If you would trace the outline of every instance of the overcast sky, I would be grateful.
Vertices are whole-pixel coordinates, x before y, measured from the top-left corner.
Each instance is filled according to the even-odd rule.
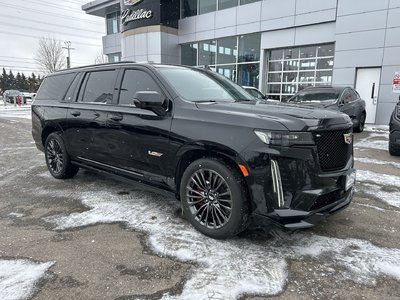
[[[88,0],[12,0],[0,0],[0,68],[5,67],[7,72],[11,69],[15,75],[18,72],[24,72],[27,76],[33,72],[38,73],[39,68],[34,59],[35,54],[38,46],[38,40],[42,37],[46,36],[53,37],[61,41],[71,41],[71,46],[76,49],[71,51],[71,67],[89,64],[93,64],[97,53],[101,52],[102,48],[102,38],[105,34],[105,22],[104,18],[87,15],[81,8],[82,5],[91,1]]]

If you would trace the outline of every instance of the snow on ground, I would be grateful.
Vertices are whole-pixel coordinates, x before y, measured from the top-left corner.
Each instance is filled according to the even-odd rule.
[[[0,299],[5,300],[27,299],[32,295],[35,289],[35,284],[37,284],[40,278],[44,276],[46,271],[54,264],[54,262],[40,263],[35,263],[28,260],[0,260]]]
[[[357,170],[357,181],[361,182],[363,185],[362,191],[369,195],[376,197],[381,200],[393,206],[400,208],[400,177],[391,175],[381,174],[370,171],[364,170]]]
[[[387,125],[374,125],[368,124],[370,125],[366,125],[365,124],[364,131],[371,132],[388,132],[389,128],[389,126]]]
[[[148,244],[158,254],[175,258],[184,261],[194,262],[192,276],[185,284],[181,295],[176,296],[164,295],[164,299],[210,299],[235,299],[244,293],[273,295],[282,291],[286,283],[288,275],[287,259],[308,256],[314,257],[325,256],[321,261],[324,266],[325,272],[330,273],[339,281],[344,278],[358,283],[375,284],[377,277],[384,275],[400,279],[400,249],[390,249],[377,247],[366,241],[351,239],[339,239],[303,233],[289,234],[277,230],[271,239],[263,241],[256,241],[239,237],[223,241],[213,240],[202,235],[186,222],[177,216],[178,203],[160,196],[142,192],[133,192],[129,195],[119,196],[116,189],[110,188],[99,190],[99,185],[93,184],[73,193],[90,209],[83,212],[48,217],[44,219],[56,225],[56,229],[61,230],[101,223],[126,222],[130,228],[148,233]],[[342,268],[338,270],[332,269],[339,264]]]
[[[389,134],[388,130],[383,130],[379,131],[373,131],[368,137],[357,142],[354,145],[355,148],[368,148],[382,150],[388,151],[388,144]]]
[[[367,164],[385,165],[390,165],[396,168],[400,168],[400,163],[398,163],[391,161],[385,161],[374,159],[358,157],[355,157],[355,161]]]
[[[31,119],[31,106],[29,105],[25,105],[20,107],[11,105],[4,106],[0,101],[0,118],[4,117],[11,118],[22,118]]]

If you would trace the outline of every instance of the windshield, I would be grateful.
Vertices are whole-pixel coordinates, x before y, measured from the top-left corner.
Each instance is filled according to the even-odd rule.
[[[159,67],[158,69],[164,77],[175,89],[180,96],[186,100],[196,102],[224,102],[247,101],[254,100],[254,98],[241,87],[220,74],[201,69],[195,69],[180,67]]]
[[[324,101],[328,102],[332,102],[336,101],[339,97],[340,93],[333,90],[327,91],[317,91],[313,90],[315,91],[302,91],[295,95],[287,101],[290,102],[320,102]]]

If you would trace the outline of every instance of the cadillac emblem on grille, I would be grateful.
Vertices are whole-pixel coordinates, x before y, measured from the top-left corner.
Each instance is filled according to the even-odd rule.
[[[351,133],[346,133],[348,134],[344,134],[344,140],[346,144],[351,144],[353,140],[353,134]]]

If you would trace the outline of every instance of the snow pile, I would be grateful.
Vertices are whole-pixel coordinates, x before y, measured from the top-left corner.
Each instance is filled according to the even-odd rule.
[[[41,263],[41,264],[32,262],[27,260],[5,260],[0,262],[0,299],[5,300],[26,299],[33,294],[35,285],[50,267],[54,264],[53,262]]]
[[[374,284],[378,276],[385,275],[400,279],[400,249],[379,248],[365,241],[352,239],[346,240],[302,233],[290,235],[279,231],[270,239],[264,241],[239,238],[223,241],[213,240],[200,234],[186,222],[177,216],[179,209],[178,203],[170,201],[160,196],[138,192],[123,196],[118,196],[117,191],[111,192],[105,190],[89,192],[94,186],[79,193],[82,197],[82,202],[90,208],[89,211],[49,217],[44,220],[56,224],[56,229],[67,229],[99,223],[125,222],[133,229],[148,233],[148,243],[158,254],[196,263],[191,277],[185,284],[181,295],[176,296],[164,295],[165,299],[235,299],[244,294],[262,294],[273,295],[283,291],[288,275],[287,258],[300,258],[305,256],[324,257],[321,262],[328,270],[339,265],[343,267],[339,272],[341,277],[361,283]]]

